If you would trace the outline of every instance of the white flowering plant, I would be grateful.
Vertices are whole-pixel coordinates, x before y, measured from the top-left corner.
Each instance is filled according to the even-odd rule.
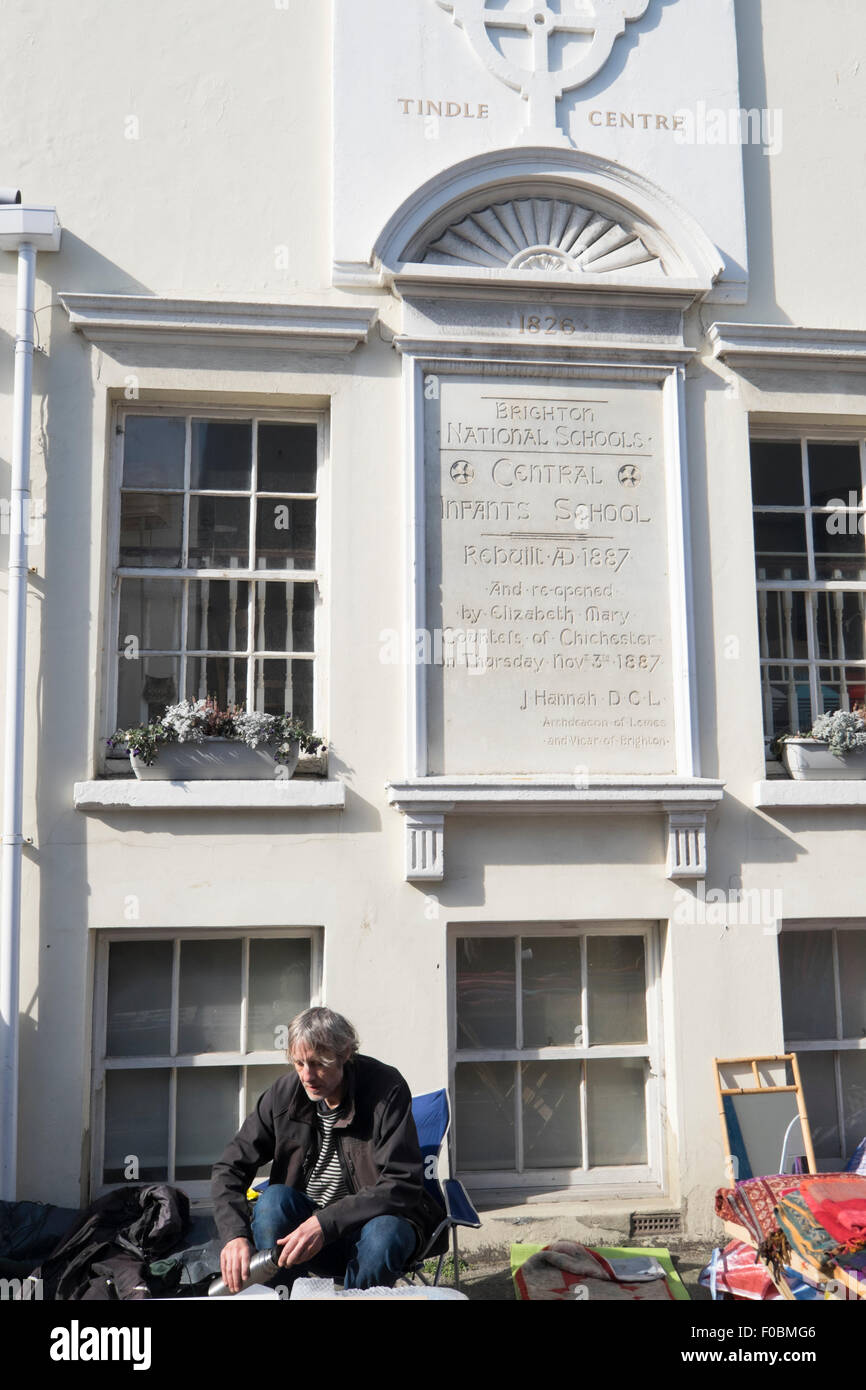
[[[866,725],[860,716],[852,712],[838,710],[830,714],[823,714],[816,719],[809,736],[828,745],[828,749],[833,755],[842,758],[847,752],[866,747]]]
[[[324,740],[291,714],[273,715],[237,707],[222,709],[212,697],[194,701],[184,700],[167,707],[163,715],[147,724],[117,731],[107,740],[109,748],[127,751],[150,767],[157,758],[160,745],[168,743],[203,743],[207,738],[217,737],[240,741],[255,750],[260,744],[272,747],[275,763],[287,764],[293,759],[295,743],[303,752],[316,753],[326,746]]]

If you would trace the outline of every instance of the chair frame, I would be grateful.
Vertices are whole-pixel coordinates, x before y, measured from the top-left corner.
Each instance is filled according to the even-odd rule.
[[[457,1233],[458,1226],[463,1225],[473,1229],[480,1229],[481,1221],[463,1185],[454,1175],[455,1169],[451,1138],[451,1106],[447,1088],[441,1088],[441,1093],[444,1097],[447,1114],[446,1124],[436,1152],[437,1171],[435,1175],[425,1175],[425,1182],[435,1184],[444,1214],[443,1218],[402,1277],[410,1283],[416,1278],[429,1287],[438,1287],[445,1258],[451,1248],[454,1272],[454,1287],[459,1290],[459,1255]],[[453,1213],[449,1189],[452,1184],[460,1189],[467,1204],[477,1219],[473,1222],[457,1218]],[[431,1282],[423,1272],[423,1264],[431,1258],[444,1230],[450,1230],[450,1240],[439,1254],[435,1274]],[[438,1165],[441,1158],[443,1144],[447,1153],[449,1177],[443,1182],[438,1173]],[[421,1097],[413,1097],[413,1101]]]

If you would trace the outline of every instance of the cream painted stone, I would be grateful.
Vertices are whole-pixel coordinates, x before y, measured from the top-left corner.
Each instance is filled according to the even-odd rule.
[[[715,297],[743,300],[747,269],[734,0],[697,5],[680,0],[649,4],[644,0],[607,0],[604,6],[471,0],[337,0],[334,36],[334,282],[363,284],[395,225],[405,225],[409,242],[413,210],[464,165],[462,187],[449,187],[448,198],[462,198],[461,214],[476,182],[470,163],[498,153],[503,169],[519,150],[557,151],[573,160],[572,174],[558,175],[558,191],[571,185],[591,190],[606,173],[634,175],[666,205],[697,221],[724,258],[725,269]],[[510,201],[499,188],[490,202]],[[543,259],[532,268],[556,269]]]
[[[657,384],[615,383],[600,377],[577,386],[543,376],[496,379],[470,374],[442,378],[438,399],[426,401],[427,634],[433,645],[428,677],[428,766],[431,774],[560,772],[573,767],[584,775],[624,772],[662,773],[675,771],[674,728],[661,389]]]

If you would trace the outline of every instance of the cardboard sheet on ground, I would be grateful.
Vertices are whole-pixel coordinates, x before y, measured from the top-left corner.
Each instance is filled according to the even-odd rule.
[[[669,1251],[665,1248],[591,1246],[586,1248],[592,1249],[609,1261],[639,1257],[654,1257],[663,1268],[668,1289],[674,1301],[690,1301],[690,1296],[675,1269]],[[511,1246],[511,1269],[512,1281],[520,1268],[531,1256],[546,1248],[546,1244],[516,1244]]]

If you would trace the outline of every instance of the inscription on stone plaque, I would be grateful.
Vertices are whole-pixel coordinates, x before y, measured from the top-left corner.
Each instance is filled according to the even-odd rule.
[[[574,772],[576,776],[608,773],[669,773],[676,770],[668,576],[668,546],[661,389],[658,385],[596,379],[575,385],[558,380],[472,376],[441,376],[425,390],[425,429],[427,629],[444,635],[442,662],[428,667],[428,769],[431,774]]]

